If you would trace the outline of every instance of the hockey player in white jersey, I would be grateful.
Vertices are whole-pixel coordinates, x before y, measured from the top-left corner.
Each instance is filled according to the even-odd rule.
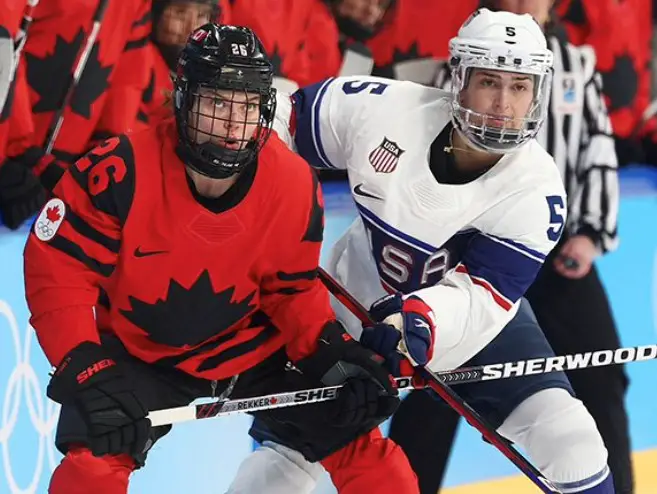
[[[428,365],[434,372],[473,365],[547,357],[553,354],[523,296],[547,255],[561,236],[566,217],[566,199],[560,175],[551,157],[533,140],[546,115],[551,76],[552,55],[539,25],[529,16],[480,9],[467,20],[450,44],[454,83],[451,93],[410,83],[369,77],[332,79],[298,90],[289,101],[280,100],[277,109],[278,131],[311,165],[346,170],[360,216],[332,249],[328,271],[381,322],[363,330],[357,319],[336,301],[335,310],[357,338],[386,358],[394,373],[407,373],[411,366]],[[501,434],[524,449],[545,477],[566,493],[609,494],[615,492],[607,464],[607,453],[594,421],[574,394],[563,372],[453,387],[457,392],[497,428]],[[317,476],[318,470],[291,454],[282,454],[286,445],[267,443],[242,465],[238,477],[244,486],[260,478],[285,482]],[[263,430],[262,439],[275,440]]]

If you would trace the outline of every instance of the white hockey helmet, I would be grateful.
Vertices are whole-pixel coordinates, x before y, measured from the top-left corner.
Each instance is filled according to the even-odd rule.
[[[456,37],[450,40],[449,48],[452,73],[452,120],[456,128],[460,130],[475,148],[488,152],[505,153],[514,150],[535,136],[546,117],[552,80],[553,53],[547,48],[546,39],[539,24],[528,14],[521,15],[482,8],[471,15],[461,27]],[[525,118],[502,118],[504,125],[499,125],[500,118],[476,112],[462,105],[462,91],[466,89],[473,69],[484,69],[525,74],[529,74],[534,81],[533,100]],[[494,118],[497,125],[488,122]]]

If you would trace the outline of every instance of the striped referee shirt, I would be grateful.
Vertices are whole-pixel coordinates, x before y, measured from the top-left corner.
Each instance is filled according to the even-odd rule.
[[[547,119],[539,131],[537,140],[553,157],[560,171],[568,197],[568,219],[566,230],[568,236],[583,234],[590,237],[601,253],[612,251],[618,246],[617,221],[619,194],[617,160],[610,121],[602,95],[602,78],[595,68],[596,59],[592,47],[576,47],[554,36],[547,35],[549,46],[554,54],[554,76]],[[449,88],[449,66],[445,61],[439,68],[434,84],[439,87]]]

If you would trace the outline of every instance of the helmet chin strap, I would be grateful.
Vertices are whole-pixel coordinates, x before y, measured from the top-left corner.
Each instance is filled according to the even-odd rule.
[[[477,148],[467,137],[455,127],[453,127],[450,132],[449,139],[449,145],[445,146],[443,150],[447,153],[451,153],[454,151],[462,151],[468,153],[486,153],[487,151]],[[461,136],[461,140],[465,143],[466,147],[458,147],[454,146],[454,136],[455,132]]]
[[[450,145],[445,147],[444,151],[452,154],[457,169],[470,173],[477,173],[477,177],[482,175],[489,171],[503,157],[504,153],[496,153],[489,150],[479,149],[475,144],[470,141],[466,135],[454,126],[450,132]],[[460,141],[464,143],[464,147],[454,146],[453,140],[456,133]]]
[[[453,151],[459,151],[475,161],[482,161],[493,160],[493,165],[506,153],[500,152],[496,152],[478,147],[475,143],[470,140],[467,135],[454,126],[450,132],[449,141],[449,145],[444,148],[444,152],[453,154],[456,158],[457,154]],[[454,144],[454,137],[455,133],[459,138],[460,142],[464,143],[463,147]]]

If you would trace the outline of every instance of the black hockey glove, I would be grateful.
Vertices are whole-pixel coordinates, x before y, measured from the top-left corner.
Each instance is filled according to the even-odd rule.
[[[364,426],[369,429],[376,427],[394,413],[400,402],[393,378],[382,365],[383,359],[351,338],[338,322],[328,323],[318,341],[318,347],[315,353],[299,361],[295,365],[307,376],[318,379],[324,386],[345,385],[340,391],[337,399],[326,403],[329,424],[339,427]]]
[[[132,383],[122,372],[119,365],[105,354],[102,346],[91,342],[83,342],[67,354],[56,370],[47,388],[48,397],[61,404],[77,406],[88,428],[89,442],[88,446],[95,456],[114,455],[126,453],[134,456],[144,452],[149,441],[151,425],[149,420],[145,418],[148,412],[135,393]]]
[[[22,156],[8,159],[0,165],[0,214],[4,225],[13,230],[17,229],[26,220],[39,211],[45,202],[47,197],[46,191],[38,178],[33,174],[31,167],[35,165],[43,154],[34,153],[35,148],[31,148]]]

